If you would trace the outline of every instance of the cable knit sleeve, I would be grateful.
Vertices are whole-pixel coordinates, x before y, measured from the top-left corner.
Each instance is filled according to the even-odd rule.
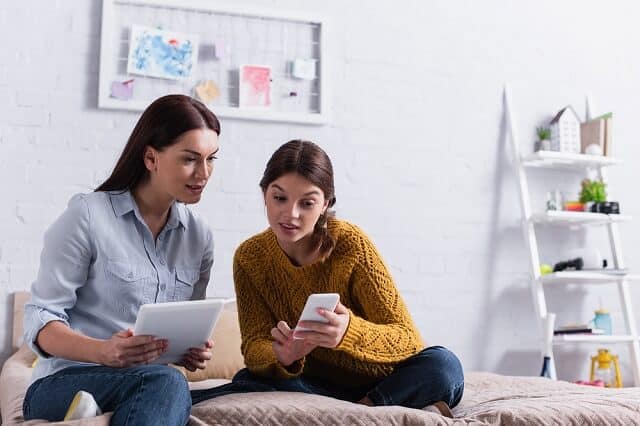
[[[291,378],[299,375],[303,372],[304,358],[287,367],[278,362],[272,347],[271,329],[275,326],[277,322],[266,303],[257,290],[243,262],[244,257],[240,247],[234,257],[233,270],[240,328],[242,338],[241,349],[247,368],[254,373],[263,376],[270,377]]]
[[[397,363],[419,352],[425,346],[399,293],[387,268],[372,242],[364,234],[360,234],[357,239],[356,251],[357,255],[350,280],[350,291],[354,304],[350,312],[350,323],[342,341],[336,349],[347,353],[356,359],[376,363]]]

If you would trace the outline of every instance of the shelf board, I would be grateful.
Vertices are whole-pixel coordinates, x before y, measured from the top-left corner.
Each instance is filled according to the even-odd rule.
[[[618,282],[623,280],[632,281],[640,280],[640,276],[628,274],[617,274],[589,271],[560,271],[540,276],[540,281],[544,284],[605,284]]]
[[[601,343],[605,344],[610,343],[623,343],[632,342],[637,339],[630,335],[603,335],[581,334],[566,334],[562,335],[555,335],[553,339],[553,344],[572,343],[576,342],[581,343]]]
[[[631,220],[631,216],[626,215],[612,214],[610,215],[602,213],[567,211],[549,211],[535,214],[530,218],[531,222],[538,224],[567,225],[599,225],[629,221]]]
[[[579,169],[601,167],[615,165],[622,162],[611,157],[596,155],[579,154],[551,151],[538,151],[522,157],[522,164],[527,167],[537,167],[563,169]]]

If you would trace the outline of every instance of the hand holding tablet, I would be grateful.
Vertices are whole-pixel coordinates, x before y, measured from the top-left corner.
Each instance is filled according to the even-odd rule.
[[[134,328],[134,335],[151,335],[168,341],[168,350],[151,363],[158,364],[179,363],[191,348],[204,347],[209,339],[220,314],[224,306],[225,301],[220,299],[207,299],[195,301],[173,302],[141,305]]]

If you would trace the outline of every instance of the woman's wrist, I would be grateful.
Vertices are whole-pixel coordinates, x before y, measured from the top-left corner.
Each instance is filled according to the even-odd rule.
[[[107,343],[107,340],[99,339],[90,339],[94,342],[89,342],[86,346],[88,349],[86,356],[91,362],[102,365],[106,365],[106,359],[104,355],[106,351],[105,352],[105,347]]]
[[[290,360],[285,357],[278,356],[276,353],[276,358],[281,365],[286,368],[288,367],[296,361],[297,360]]]

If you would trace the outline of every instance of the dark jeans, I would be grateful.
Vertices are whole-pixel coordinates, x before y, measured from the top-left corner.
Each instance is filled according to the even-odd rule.
[[[356,388],[331,384],[319,378],[300,376],[290,379],[265,378],[252,373],[247,369],[240,370],[234,377],[231,383],[214,388],[192,391],[191,395],[194,404],[215,397],[233,393],[275,391],[302,392],[332,397],[353,402],[358,401],[366,395],[376,405],[398,405],[413,408],[422,408],[438,401],[445,401],[452,409],[461,401],[464,387],[463,369],[458,359],[452,352],[441,346],[432,346],[398,364],[390,375],[382,379],[372,388]]]
[[[159,425],[184,426],[189,418],[191,407],[191,400],[186,379],[179,371],[171,367],[162,365],[148,365],[139,367],[115,368],[103,366],[70,367],[36,381],[28,388],[23,404],[24,420],[41,419],[52,421],[62,421],[71,402],[76,393],[81,390],[91,393],[103,412],[113,411],[111,425]]]

